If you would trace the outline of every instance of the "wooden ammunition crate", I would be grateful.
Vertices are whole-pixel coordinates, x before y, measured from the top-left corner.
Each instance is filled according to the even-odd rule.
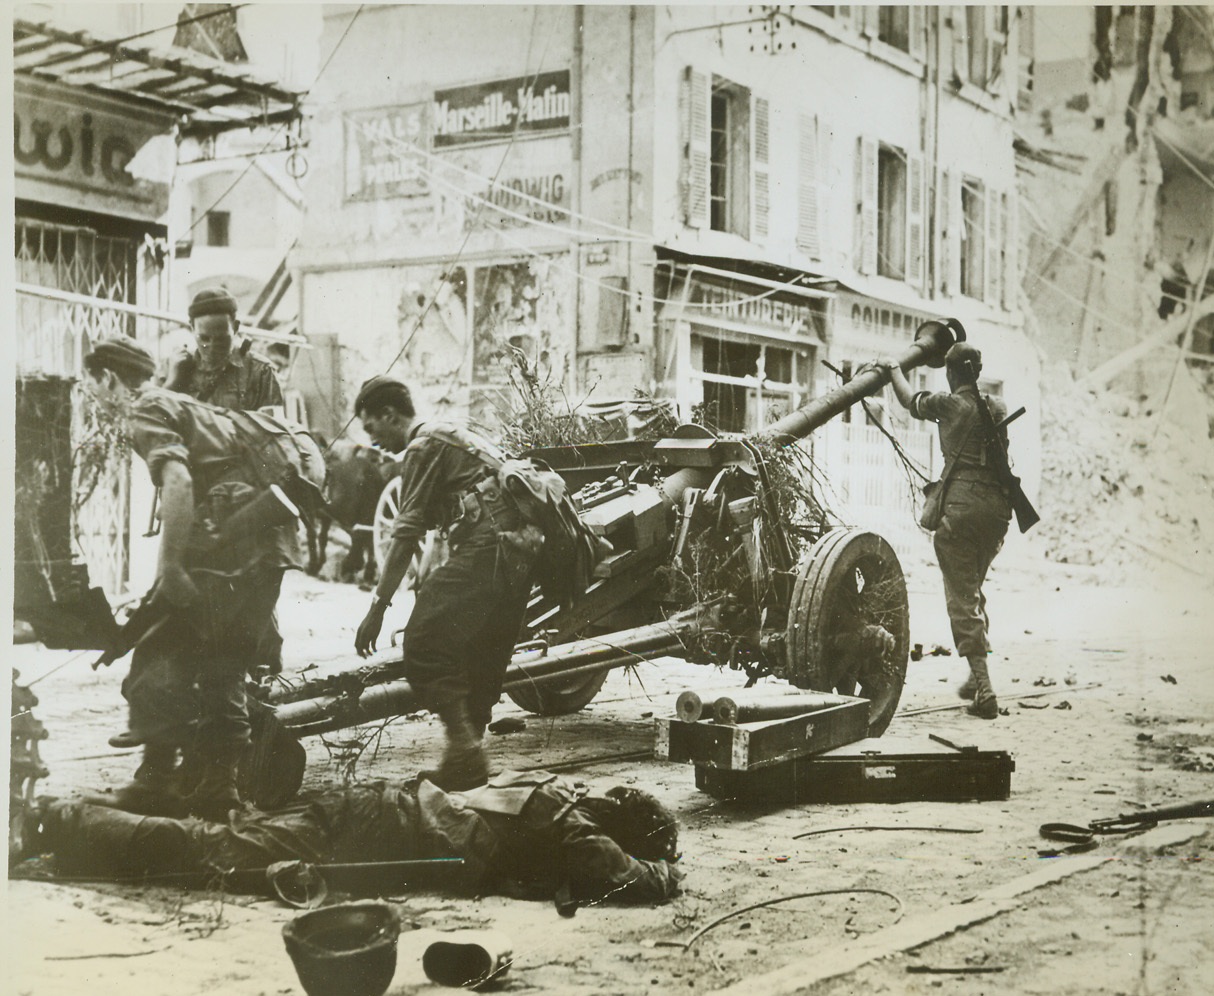
[[[720,724],[710,721],[686,722],[677,718],[656,720],[655,757],[671,761],[690,762],[711,770],[719,769],[731,772],[748,772],[772,766],[791,759],[822,752],[863,738],[867,735],[868,717],[868,699],[841,696],[846,702],[792,717],[734,725]]]
[[[864,739],[815,756],[795,758],[752,773],[725,771],[707,764],[696,764],[696,787],[715,797],[779,803],[827,803],[1004,800],[1010,796],[1010,776],[1016,765],[1006,750],[981,750],[971,746],[962,751],[921,736]]]

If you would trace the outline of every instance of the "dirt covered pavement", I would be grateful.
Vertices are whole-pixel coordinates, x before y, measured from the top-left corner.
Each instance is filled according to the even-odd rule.
[[[494,767],[561,766],[604,787],[623,782],[654,791],[680,815],[684,894],[665,907],[591,907],[563,920],[552,905],[490,897],[464,901],[430,891],[392,897],[405,925],[391,994],[435,991],[420,968],[420,953],[438,930],[493,926],[512,937],[516,957],[504,990],[568,994],[709,992],[1205,993],[1204,969],[1214,958],[1214,820],[1167,824],[1131,841],[1106,840],[1086,855],[1040,859],[1037,826],[1051,819],[1079,823],[1153,806],[1214,797],[1214,679],[1210,672],[1209,576],[1160,564],[1109,587],[1092,567],[1047,565],[1032,544],[1013,536],[989,583],[995,682],[1008,714],[989,724],[952,710],[896,717],[887,737],[923,737],[928,733],[1013,754],[1012,796],[1006,802],[760,807],[718,802],[695,789],[692,768],[634,757],[652,747],[654,716],[670,716],[679,690],[742,681],[669,659],[612,674],[596,701],[579,714],[553,719],[525,715],[506,700],[495,715],[524,717],[524,731],[489,738]],[[8,882],[8,992],[37,994],[219,993],[236,995],[303,993],[279,935],[294,911],[269,900],[149,887]],[[124,719],[119,688],[124,665],[94,675],[84,658],[22,645],[13,660],[41,700],[36,712],[51,734],[41,751],[51,773],[39,791],[61,795],[118,784],[132,772],[137,756],[110,750],[104,740]],[[442,742],[438,722],[425,715],[308,742],[310,787],[356,778],[404,778],[434,759]],[[352,658],[353,631],[369,597],[355,588],[292,575],[281,606],[291,671]],[[936,570],[910,563],[912,640],[929,647],[950,642]],[[903,710],[951,704],[964,665],[953,655],[910,663]],[[686,950],[661,942],[686,940],[716,917],[745,906],[813,890],[883,889],[898,898],[860,892],[796,899],[745,913],[710,930]],[[856,831],[839,827],[876,826],[981,830],[966,834],[917,829]]]

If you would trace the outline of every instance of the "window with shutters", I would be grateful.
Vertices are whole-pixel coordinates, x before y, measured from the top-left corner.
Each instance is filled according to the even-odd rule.
[[[985,296],[986,248],[986,199],[984,186],[980,181],[964,176],[961,185],[961,213],[962,217],[960,256],[960,290],[963,295],[981,299]]]
[[[905,154],[901,150],[882,144],[878,152],[877,214],[878,236],[878,252],[877,271],[879,275],[901,280],[906,277],[907,213],[907,167]]]
[[[715,231],[730,232],[750,238],[751,157],[750,95],[748,90],[721,78],[713,77],[710,110],[709,177],[709,227]]]

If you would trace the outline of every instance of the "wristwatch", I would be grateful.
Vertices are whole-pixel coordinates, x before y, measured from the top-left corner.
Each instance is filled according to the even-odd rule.
[[[386,608],[391,606],[391,601],[383,598],[377,592],[372,595],[372,607],[379,606],[386,609]]]

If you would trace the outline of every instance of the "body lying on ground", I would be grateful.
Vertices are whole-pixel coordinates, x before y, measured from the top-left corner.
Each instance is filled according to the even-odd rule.
[[[57,876],[126,879],[189,873],[218,875],[235,870],[263,869],[276,862],[297,860],[316,864],[399,861],[426,858],[463,858],[461,888],[528,898],[552,898],[561,903],[609,901],[640,904],[662,902],[676,894],[683,874],[677,864],[677,825],[673,816],[650,794],[618,785],[599,796],[580,784],[547,772],[505,772],[467,793],[447,793],[426,780],[398,783],[381,781],[319,792],[277,812],[235,811],[229,823],[142,816],[78,801],[42,800],[39,810],[40,827],[30,846],[36,853],[52,853]]]

